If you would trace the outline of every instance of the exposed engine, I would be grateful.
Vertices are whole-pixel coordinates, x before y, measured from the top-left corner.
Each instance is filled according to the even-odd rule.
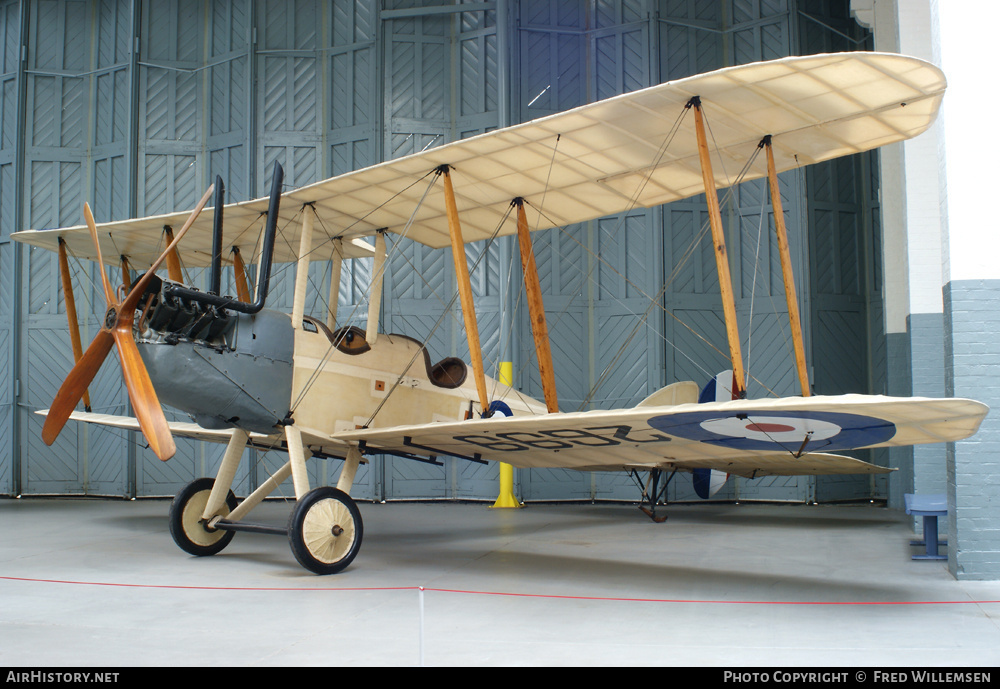
[[[222,307],[209,304],[195,298],[181,296],[174,293],[175,288],[184,286],[155,276],[142,301],[144,316],[137,321],[137,333],[141,338],[151,340],[159,338],[172,345],[182,340],[195,342],[215,348],[234,349],[232,335],[236,322],[235,316]],[[148,306],[144,303],[151,298]]]
[[[207,428],[239,427],[249,431],[271,433],[287,419],[290,405],[294,336],[289,315],[263,308],[256,313],[237,313],[210,302],[224,299],[166,280],[155,278],[141,301],[143,315],[136,322],[136,343],[161,402],[187,413],[200,425]]]

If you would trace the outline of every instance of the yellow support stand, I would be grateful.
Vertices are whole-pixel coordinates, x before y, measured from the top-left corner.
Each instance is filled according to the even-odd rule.
[[[513,466],[500,462],[499,495],[492,508],[520,508],[522,505],[514,495],[513,491],[514,475]],[[513,367],[512,362],[501,362],[499,370],[499,381],[502,385],[511,386],[513,381]]]

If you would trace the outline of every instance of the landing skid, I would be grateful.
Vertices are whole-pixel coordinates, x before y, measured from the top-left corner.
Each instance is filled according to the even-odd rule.
[[[628,472],[640,488],[642,494],[639,509],[649,517],[654,523],[664,523],[667,519],[668,515],[656,516],[656,506],[661,503],[666,507],[666,491],[677,470],[672,470],[660,487],[660,480],[664,470],[654,468],[650,470],[648,479],[644,482],[638,471],[633,469]]]

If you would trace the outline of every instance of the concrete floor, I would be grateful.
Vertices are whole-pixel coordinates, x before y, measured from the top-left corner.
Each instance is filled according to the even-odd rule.
[[[955,581],[943,562],[913,561],[908,518],[873,505],[689,505],[669,507],[667,523],[655,525],[631,505],[537,504],[518,510],[492,510],[481,504],[437,503],[360,504],[365,531],[359,558],[341,574],[320,578],[298,567],[283,537],[238,533],[228,549],[211,558],[192,558],[174,546],[165,523],[169,502],[0,498],[0,666],[39,666],[550,665],[817,666],[995,666],[1000,664],[1000,582]],[[254,521],[284,525],[290,505],[275,501],[258,508]]]

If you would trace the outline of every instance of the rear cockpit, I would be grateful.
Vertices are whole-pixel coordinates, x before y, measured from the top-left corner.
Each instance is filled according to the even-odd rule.
[[[419,348],[419,357],[422,361],[427,380],[434,386],[447,389],[459,388],[465,382],[467,375],[467,364],[457,357],[447,357],[433,364],[427,348],[417,340],[409,336],[394,334],[380,334],[375,344],[379,354],[386,354],[388,349],[404,349],[407,353]],[[310,316],[303,316],[302,331],[322,335],[341,353],[353,356],[365,354],[373,350],[373,345],[368,342],[365,331],[356,326],[344,326],[332,331],[325,323]]]

